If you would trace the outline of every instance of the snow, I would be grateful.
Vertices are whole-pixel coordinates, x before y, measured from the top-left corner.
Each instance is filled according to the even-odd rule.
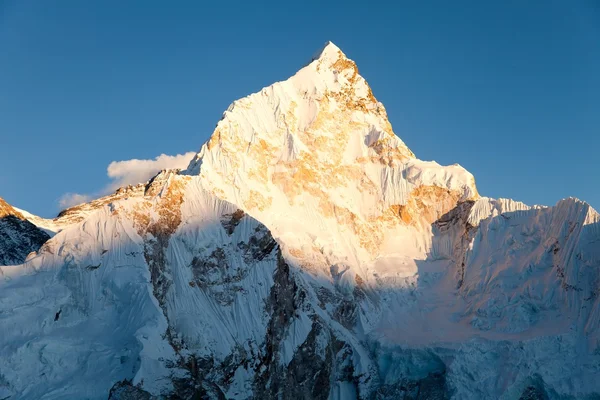
[[[312,322],[306,314],[300,314],[299,318],[293,320],[281,346],[280,362],[286,366],[291,362],[299,346],[301,346],[305,341],[310,331],[312,324]]]
[[[330,210],[334,207],[358,218],[360,224],[371,224],[368,219],[380,216],[389,206],[406,204],[414,190],[423,186],[435,186],[456,192],[461,200],[478,197],[473,176],[458,165],[443,167],[436,163],[417,160],[412,153],[393,132],[382,105],[369,95],[370,91],[364,79],[357,74],[353,63],[333,44],[329,42],[313,61],[287,81],[277,83],[232,104],[219,122],[212,138],[201,150],[184,173],[199,176],[207,188],[222,198],[236,204],[265,224],[280,241],[292,248],[303,246],[320,248],[326,259],[323,267],[326,275],[330,264],[343,261],[359,273],[365,273],[361,266],[370,263],[377,254],[361,245],[367,238],[356,236],[353,226],[346,226],[339,220],[346,217]],[[395,227],[386,237],[419,237],[415,246],[401,245],[398,241],[388,244],[397,252],[421,255],[427,248],[427,239],[403,228]],[[339,160],[332,160],[332,152],[339,154]],[[384,232],[389,230],[384,226],[376,228]]]
[[[54,221],[55,220],[43,218],[32,214],[24,210],[14,207],[14,209],[21,213],[28,221],[32,223],[52,237],[62,228]]]

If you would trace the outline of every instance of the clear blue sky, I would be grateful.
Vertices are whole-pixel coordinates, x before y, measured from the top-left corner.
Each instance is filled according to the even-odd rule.
[[[389,2],[316,1],[292,2],[232,1],[0,0],[0,196],[17,206],[47,217],[57,213],[57,199],[65,192],[92,193],[107,184],[106,167],[111,161],[196,151],[209,136],[222,113],[232,101],[288,77],[305,64],[319,47],[330,39],[355,61],[379,100],[385,104],[395,131],[420,158],[447,164],[458,162],[474,174],[481,194],[493,197],[510,197],[532,204],[554,204],[561,198],[576,195],[600,209],[600,1],[594,0],[423,1]]]

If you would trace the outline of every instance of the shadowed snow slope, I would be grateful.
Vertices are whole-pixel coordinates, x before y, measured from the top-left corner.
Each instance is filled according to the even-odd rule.
[[[576,199],[565,199],[553,207],[530,207],[514,200],[480,197],[471,174],[458,165],[447,166],[419,160],[393,132],[382,104],[377,101],[354,63],[330,42],[306,66],[290,78],[233,103],[186,170],[163,171],[148,182],[118,190],[115,194],[66,210],[51,222],[23,212],[20,217],[55,234],[21,264],[0,267],[0,359],[0,398],[39,399],[91,398],[96,399],[205,398],[226,399],[371,399],[592,398],[600,394],[600,299],[600,217],[589,205]]]

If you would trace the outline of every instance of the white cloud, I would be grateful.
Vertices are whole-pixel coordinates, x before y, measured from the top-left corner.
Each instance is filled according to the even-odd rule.
[[[58,203],[61,209],[64,209],[90,201],[92,198],[91,196],[82,194],[74,193],[66,193],[59,198]]]
[[[109,164],[107,168],[107,176],[112,180],[109,184],[99,192],[92,194],[66,193],[59,199],[58,203],[61,209],[71,207],[105,195],[113,192],[120,187],[145,182],[155,175],[160,171],[164,169],[176,169],[185,168],[196,153],[194,152],[186,152],[188,153],[171,156],[162,154],[153,159],[144,159],[146,160],[135,159],[120,161],[114,161]]]
[[[143,160],[135,159],[123,161],[112,161],[107,168],[107,174],[113,181],[107,188],[105,192],[111,192],[123,186],[145,182],[155,175],[160,171],[164,169],[170,169],[185,168],[196,153],[194,152],[188,152],[188,153],[171,156],[162,154],[154,159],[149,159]]]

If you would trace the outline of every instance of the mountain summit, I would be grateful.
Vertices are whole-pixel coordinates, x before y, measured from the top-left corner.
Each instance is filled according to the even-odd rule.
[[[0,266],[0,360],[0,398],[39,399],[87,398],[94,399],[371,399],[592,398],[599,394],[600,336],[600,216],[587,204],[571,197],[552,207],[530,207],[514,200],[480,197],[472,175],[457,164],[449,166],[419,160],[393,131],[383,105],[378,102],[354,62],[330,42],[304,67],[290,78],[232,103],[186,170],[165,170],[147,182],[118,190],[115,194],[69,209],[50,222],[22,212],[20,219],[55,229],[39,248],[28,249],[24,264]],[[1,242],[10,251],[17,247],[10,242]]]
[[[342,57],[347,58],[345,54],[341,50],[340,48],[336,46],[332,41],[328,41],[324,46],[313,55],[311,62],[315,60],[327,57],[338,59],[336,58]]]

